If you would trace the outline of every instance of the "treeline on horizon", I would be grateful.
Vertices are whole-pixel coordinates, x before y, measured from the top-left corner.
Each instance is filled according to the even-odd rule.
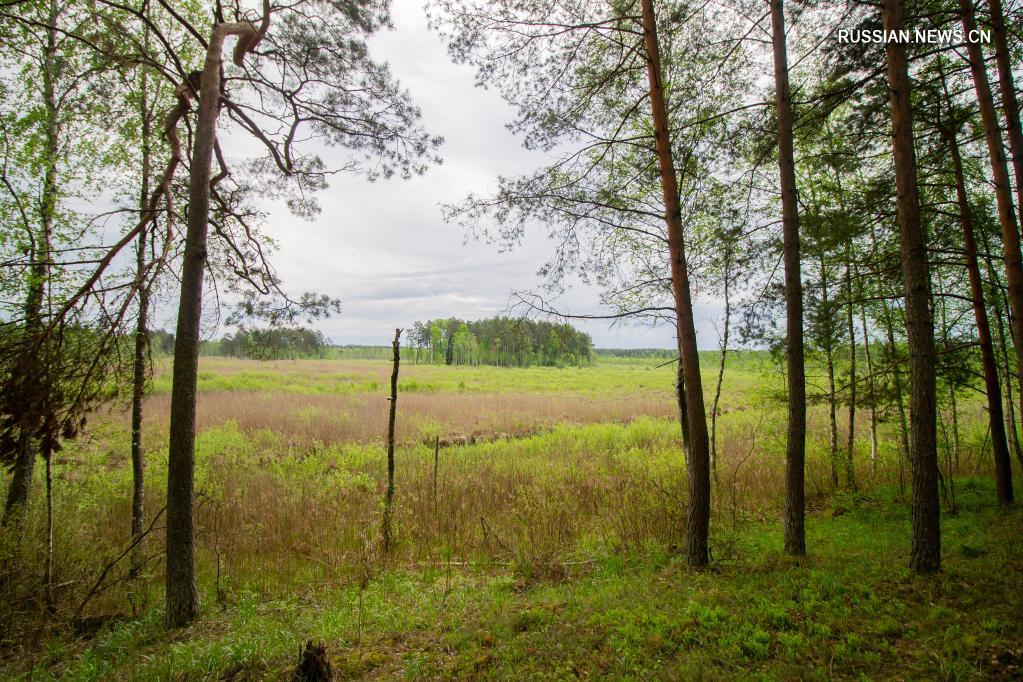
[[[537,366],[565,366],[590,364],[593,359],[593,346],[591,337],[567,324],[499,316],[475,321],[465,321],[458,318],[418,321],[406,332],[407,343],[410,348],[413,362],[455,365]]]
[[[569,325],[519,318],[497,317],[474,321],[453,318],[418,321],[404,332],[405,344],[401,352],[405,361],[420,364],[517,366],[582,366],[593,364],[595,353],[591,337]],[[199,350],[202,355],[268,360],[317,358],[322,359],[390,359],[392,352],[388,345],[335,345],[319,330],[297,326],[277,328],[241,328],[218,339],[203,342]],[[599,351],[606,356],[629,357],[674,358],[676,353],[667,349],[610,349]],[[161,330],[151,333],[155,354],[173,353],[174,335]]]

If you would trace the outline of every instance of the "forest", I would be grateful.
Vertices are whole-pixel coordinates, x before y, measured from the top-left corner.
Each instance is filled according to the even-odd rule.
[[[522,318],[498,317],[464,323],[456,318],[413,323],[408,338],[413,363],[422,361],[430,363],[509,366],[558,366],[590,363],[593,351],[591,337],[567,324],[559,324]]]
[[[1023,62],[1023,4],[998,0],[426,0],[0,0],[0,486],[6,494],[0,533],[0,676],[15,679],[1018,679],[1023,672],[1023,520],[1017,502],[1023,470],[1023,141],[1017,81]],[[460,75],[504,105],[476,107],[495,148],[468,160],[460,101],[425,110],[429,48],[402,33],[413,15]],[[409,219],[435,243],[413,255],[385,218],[442,165],[458,167],[458,198]],[[343,250],[374,269],[334,273],[298,294],[277,271],[293,250],[331,265]],[[532,284],[506,283],[462,254],[487,249],[531,262]],[[594,347],[594,337],[655,329],[671,337],[670,350]],[[531,167],[509,173],[497,136],[503,125]],[[334,346],[326,330],[364,324],[360,343]],[[316,244],[289,240],[297,220],[318,226]],[[367,233],[387,231],[387,251],[361,250]],[[370,206],[370,187],[384,187],[393,200]],[[417,59],[392,69],[379,50]],[[483,291],[497,280],[503,301]]]

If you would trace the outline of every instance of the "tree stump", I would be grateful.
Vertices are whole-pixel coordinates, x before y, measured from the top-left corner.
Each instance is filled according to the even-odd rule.
[[[335,679],[333,669],[324,643],[315,644],[310,640],[306,643],[304,651],[300,649],[299,662],[291,678],[297,682],[329,682]]]

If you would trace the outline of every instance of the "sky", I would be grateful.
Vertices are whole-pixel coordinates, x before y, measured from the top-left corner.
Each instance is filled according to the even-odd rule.
[[[311,222],[292,216],[283,204],[269,203],[263,207],[270,214],[264,230],[280,245],[272,260],[289,294],[313,291],[342,299],[342,314],[315,324],[336,344],[387,345],[396,327],[405,327],[418,320],[452,317],[475,319],[507,313],[511,292],[538,289],[537,270],[554,250],[541,227],[527,233],[520,248],[501,254],[495,245],[467,240],[463,228],[443,222],[440,204],[456,202],[471,192],[484,193],[496,186],[496,177],[524,174],[545,162],[545,155],[525,150],[504,125],[513,119],[513,110],[494,91],[475,88],[473,69],[452,63],[439,37],[428,30],[422,0],[393,0],[392,9],[394,28],[370,39],[371,55],[386,62],[421,109],[426,130],[446,139],[440,150],[444,162],[412,180],[395,179],[370,183],[361,178],[335,176],[319,197],[322,212]],[[572,322],[592,336],[596,347],[674,347],[674,328],[616,324],[612,329],[606,321]],[[577,314],[600,314],[597,289],[576,283],[557,300],[557,309]],[[717,336],[713,323],[720,317],[721,307],[711,302],[695,306],[700,348],[716,348]],[[323,151],[328,167],[343,162],[343,152]]]

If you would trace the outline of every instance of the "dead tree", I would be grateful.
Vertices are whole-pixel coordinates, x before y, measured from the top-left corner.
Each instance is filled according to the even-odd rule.
[[[388,554],[392,545],[392,512],[393,506],[395,461],[394,463],[396,408],[398,392],[398,380],[400,361],[400,335],[402,330],[400,328],[395,330],[392,346],[393,350],[392,369],[390,384],[388,427],[387,436],[387,484],[384,502],[382,536],[383,553]]]

